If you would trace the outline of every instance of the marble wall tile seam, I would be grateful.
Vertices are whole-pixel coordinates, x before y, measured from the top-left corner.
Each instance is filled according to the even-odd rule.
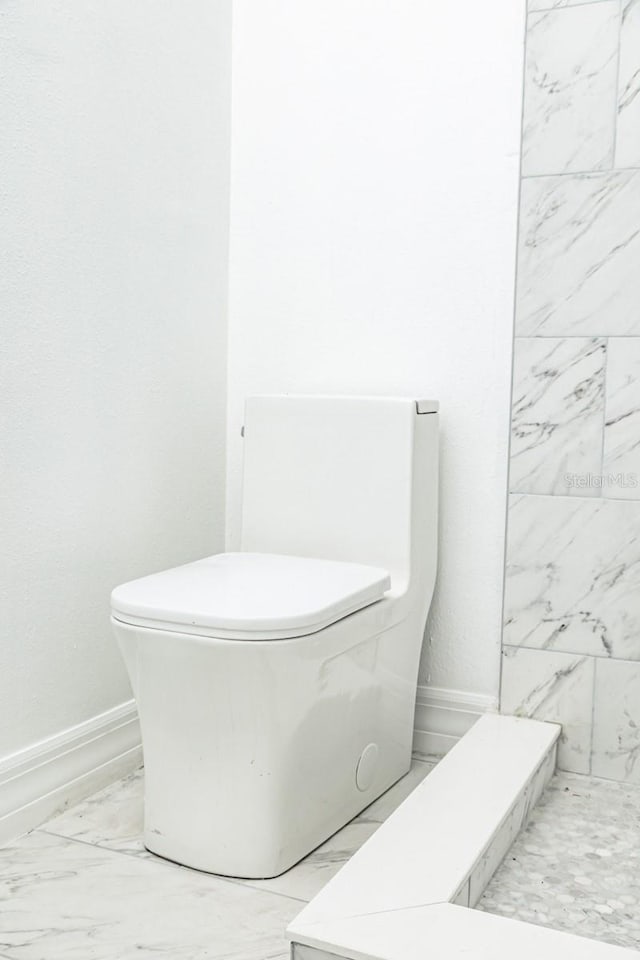
[[[564,499],[573,502],[577,499],[575,496],[563,493],[536,493],[529,491],[525,491],[514,489],[508,489],[511,496],[545,498],[552,500]],[[603,497],[602,493],[595,494],[588,499],[601,502],[618,502],[629,503],[640,502],[640,487],[636,496],[632,497],[617,497],[609,495]],[[618,474],[623,471],[609,471],[612,473]]]
[[[623,165],[630,162],[640,162],[640,5],[637,0],[622,0],[619,55],[618,88],[614,166]]]
[[[616,171],[616,157],[618,141],[619,111],[621,63],[621,51],[622,29],[624,0],[618,0],[619,4],[616,63],[616,74],[615,85],[613,93],[614,127],[613,136],[612,169]]]
[[[620,473],[626,483],[625,495],[627,499],[640,499],[640,397],[637,385],[640,381],[640,336],[614,341],[611,345],[607,373],[608,381],[606,403],[603,470],[609,473]]]
[[[632,165],[627,164],[603,169],[593,170],[557,171],[553,173],[523,174],[521,178],[523,181],[549,179],[562,178],[582,178],[597,179],[613,172],[624,173],[633,173],[640,170],[640,163]],[[592,0],[592,2],[611,2],[611,0]]]
[[[559,2],[553,3],[546,5],[536,6],[530,0],[528,8],[529,12],[534,12],[539,13],[559,10],[564,9],[567,7],[575,7],[589,5],[599,2],[607,2],[607,0],[559,0]]]
[[[596,334],[573,334],[571,333],[565,334],[542,333],[519,334],[514,337],[514,342],[530,340],[569,340],[573,339],[588,340],[640,340],[640,334],[631,334],[627,333],[617,334],[606,334],[602,335]]]
[[[565,650],[555,646],[551,647],[535,647],[522,644],[505,643],[502,649],[521,650],[526,650],[533,651],[540,654],[547,653],[560,653],[577,658],[593,661],[596,668],[599,662],[609,663],[614,662],[622,666],[627,665],[631,668],[640,669],[640,660],[631,659],[627,657],[621,657],[612,655],[591,653],[587,654],[578,652],[574,650]]]
[[[601,413],[602,415],[600,435],[600,472],[603,477],[605,473],[605,435],[607,419],[607,373],[609,357],[609,342],[608,337],[604,339],[605,348],[605,359],[603,371],[603,384],[602,407]],[[602,488],[600,488],[600,493],[602,496]]]
[[[592,775],[593,767],[594,745],[594,735],[596,718],[595,713],[596,689],[597,657],[589,657],[593,662],[591,697],[591,715],[589,737],[588,771],[588,775]]]
[[[525,110],[524,93],[526,81],[526,49],[528,30],[528,9],[533,0],[525,0],[524,34],[522,40],[522,50],[523,56],[521,74],[520,133],[520,148],[518,178],[518,188],[515,237],[516,251],[514,277],[512,296],[512,340],[508,406],[509,420],[507,446],[507,469],[504,512],[504,531],[505,535],[502,562],[502,579],[500,644],[502,648],[503,638],[502,622],[504,618],[507,558],[507,535],[509,524],[509,500],[511,479],[513,467],[513,395],[515,380],[515,346],[518,311],[518,276],[520,269],[520,261],[519,240],[522,228],[523,202],[522,194],[523,184],[523,164],[522,135],[525,119]],[[498,684],[499,692],[502,680],[502,657],[500,657]]]
[[[640,664],[640,655],[638,660],[620,657],[603,652],[602,654],[592,652],[586,653],[571,648],[558,645],[554,642],[553,645],[545,646],[533,646],[526,643],[511,643],[503,643],[503,649],[519,650],[526,651],[533,651],[539,653],[557,653],[569,656],[584,658],[596,662],[600,660],[632,664],[636,665]]]
[[[562,493],[540,493],[515,489],[509,489],[509,495],[521,497],[543,497],[553,499],[563,498],[574,502],[578,497]],[[609,502],[640,503],[640,487],[636,496],[614,497],[609,495],[603,496],[601,492],[595,493],[589,497],[590,500],[600,502],[605,501]],[[622,471],[608,471],[616,476]],[[597,476],[594,472],[593,477]]]

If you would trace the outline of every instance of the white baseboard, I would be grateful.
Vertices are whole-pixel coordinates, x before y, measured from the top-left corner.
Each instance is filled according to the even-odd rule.
[[[498,698],[487,695],[421,685],[417,691],[413,751],[417,757],[443,757],[484,713],[496,713],[498,709]]]
[[[142,759],[140,729],[134,701],[131,700],[83,723],[0,760],[0,844],[6,843],[37,826],[72,803],[77,802],[137,766]]]

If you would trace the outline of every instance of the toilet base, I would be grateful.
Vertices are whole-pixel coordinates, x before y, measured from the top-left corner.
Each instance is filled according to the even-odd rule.
[[[407,621],[384,628],[385,611],[370,607],[313,635],[289,640],[260,642],[221,640],[173,633],[113,622],[130,673],[139,710],[145,759],[145,847],[163,858],[210,873],[248,879],[267,879],[282,874],[336,832],[407,772],[410,768],[417,669],[422,631],[409,638]]]
[[[155,836],[149,838],[145,832],[143,842],[146,850],[170,862],[206,873],[238,879],[255,880],[273,879],[287,872],[352,820],[364,807],[358,806],[356,813],[337,815],[332,826],[327,826],[322,833],[316,831],[306,837],[300,837],[298,851],[290,850],[287,858],[279,861],[272,859],[259,861],[257,857],[245,867],[245,872],[240,872],[240,864],[229,861],[227,870],[215,869],[216,865],[221,865],[222,861],[213,862],[196,854],[189,848],[178,846],[171,842],[165,844]],[[379,793],[366,801],[366,807],[410,771],[410,762],[401,772],[380,789]]]

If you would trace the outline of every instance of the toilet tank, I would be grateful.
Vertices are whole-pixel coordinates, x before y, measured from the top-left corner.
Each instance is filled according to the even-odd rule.
[[[425,549],[435,550],[437,447],[436,417],[422,415],[435,412],[437,405],[405,398],[298,396],[249,397],[245,407],[243,493],[241,549],[357,562],[388,569],[394,590],[404,589],[411,573],[412,538],[426,533]],[[414,510],[416,494],[431,501]],[[429,432],[420,431],[418,421],[431,420]],[[421,531],[411,530],[419,520]]]

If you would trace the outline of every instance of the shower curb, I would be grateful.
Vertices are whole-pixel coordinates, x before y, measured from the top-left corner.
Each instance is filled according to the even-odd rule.
[[[555,770],[559,725],[505,716],[484,715],[342,869],[291,923],[287,931],[293,960],[424,960],[428,957],[504,960],[538,960],[542,954],[584,960],[619,960],[640,957],[639,952],[471,909],[477,902]]]

